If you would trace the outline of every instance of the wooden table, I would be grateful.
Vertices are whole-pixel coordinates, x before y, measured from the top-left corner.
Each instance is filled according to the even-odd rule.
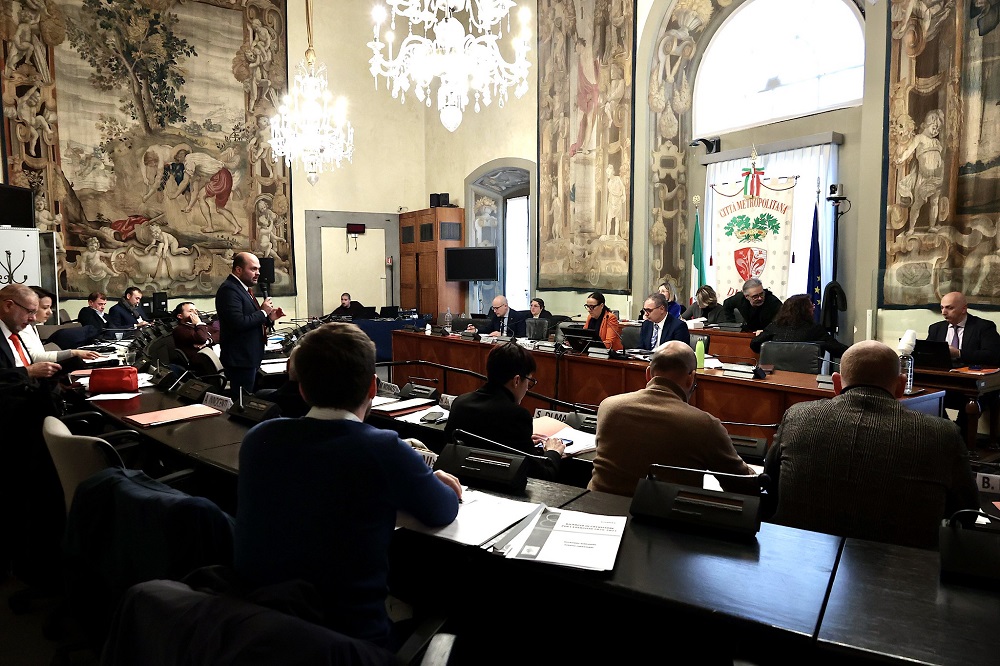
[[[739,363],[755,363],[759,358],[759,354],[750,349],[750,342],[755,336],[753,332],[726,331],[718,329],[704,328],[706,329],[691,329],[691,333],[707,335],[710,340],[708,347],[708,353],[718,357],[724,362]]]
[[[990,411],[989,438],[992,445],[996,445],[1000,436],[1000,409],[997,405],[997,391],[1000,391],[1000,370],[983,374],[974,372],[964,372],[915,368],[914,379],[916,384],[961,395],[967,399],[965,410],[967,417],[965,436],[969,452],[975,452],[979,420],[983,411],[981,403],[985,398],[993,403]]]

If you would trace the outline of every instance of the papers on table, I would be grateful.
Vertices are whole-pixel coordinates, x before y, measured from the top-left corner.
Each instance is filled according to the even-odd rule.
[[[372,403],[372,407],[382,406],[393,402],[397,402],[399,399],[398,397],[380,396],[374,396]]]
[[[140,396],[141,392],[131,392],[129,393],[105,393],[94,395],[86,399],[89,401],[118,400],[125,400]]]
[[[567,443],[566,450],[566,455],[576,455],[596,450],[596,436],[568,426],[557,419],[547,416],[542,416],[533,420],[533,433],[545,435],[549,437],[555,437],[565,440],[571,440],[571,443]]]
[[[609,516],[542,507],[523,528],[499,549],[508,558],[539,561],[577,568],[602,571],[613,569],[627,520],[625,516]]]
[[[208,405],[196,403],[194,404],[127,416],[122,420],[143,428],[206,417],[220,415],[220,411]]]
[[[396,527],[401,527],[468,545],[480,546],[506,530],[536,509],[539,504],[508,499],[473,490],[464,490],[457,518],[451,524],[441,527],[432,528],[425,525],[408,513],[400,512],[397,516]]]
[[[723,367],[723,363],[716,357],[711,357],[706,355],[704,364],[706,369],[719,369]]]
[[[287,372],[287,359],[276,359],[262,362],[260,369],[261,372],[267,375],[275,375]]]
[[[427,408],[423,409],[398,417],[397,420],[412,423],[441,423],[447,420],[450,413],[447,409],[434,405]],[[432,412],[436,412],[442,414],[438,418],[432,421],[422,421],[423,417]]]
[[[373,406],[372,411],[378,414],[394,417],[402,415],[425,407],[434,404],[434,400],[426,398],[411,398],[413,399],[401,400],[382,404],[378,406]]]

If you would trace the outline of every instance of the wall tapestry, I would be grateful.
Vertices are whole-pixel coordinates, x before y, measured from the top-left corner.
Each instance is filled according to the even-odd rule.
[[[37,227],[57,232],[58,282],[62,297],[81,297],[96,289],[117,296],[129,285],[170,294],[172,298],[210,296],[229,272],[233,253],[247,249],[276,261],[275,296],[295,293],[290,220],[290,173],[270,149],[270,118],[286,85],[285,0],[4,0],[0,13],[3,117],[7,182],[35,190]]]
[[[538,76],[539,124],[539,187],[538,288],[625,291],[630,288],[631,175],[632,153],[632,98],[634,67],[634,0],[539,0],[537,9],[539,30]]]
[[[1000,258],[997,229],[1000,218],[1000,0],[935,1],[893,3],[891,17],[891,60],[889,86],[889,160],[882,304],[886,306],[936,305],[944,293],[962,290],[975,305],[1000,305]]]

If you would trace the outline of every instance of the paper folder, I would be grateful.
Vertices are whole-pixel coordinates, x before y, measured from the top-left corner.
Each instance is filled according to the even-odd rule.
[[[182,421],[214,416],[221,414],[219,410],[204,404],[193,404],[124,417],[123,420],[139,427],[145,428]]]

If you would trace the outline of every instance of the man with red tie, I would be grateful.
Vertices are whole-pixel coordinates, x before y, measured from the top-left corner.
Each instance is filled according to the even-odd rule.
[[[252,290],[259,278],[260,264],[258,257],[250,252],[240,252],[234,258],[232,272],[221,284],[216,295],[216,306],[222,340],[220,358],[233,395],[238,397],[240,389],[252,393],[258,369],[263,358],[266,333],[270,324],[285,315],[282,310],[274,307],[269,296],[259,303]]]
[[[11,371],[24,374],[31,378],[50,378],[61,369],[58,363],[42,362],[33,363],[29,352],[18,334],[34,321],[39,303],[38,297],[30,287],[22,285],[9,285],[0,290],[0,332],[3,336],[5,344],[0,344],[0,372],[5,373]]]

